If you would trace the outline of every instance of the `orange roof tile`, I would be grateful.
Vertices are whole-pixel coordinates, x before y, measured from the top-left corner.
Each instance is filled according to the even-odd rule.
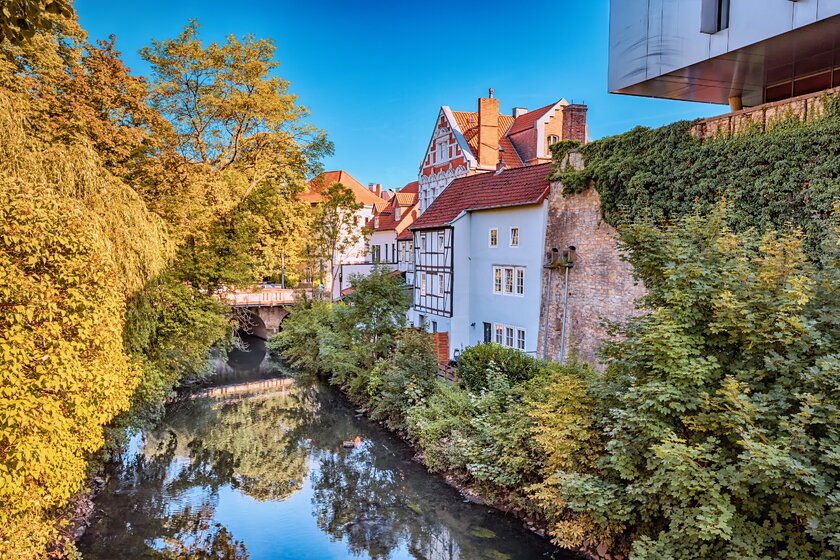
[[[367,227],[374,231],[385,231],[394,230],[399,234],[415,220],[417,215],[417,194],[418,183],[415,181],[406,185],[396,193],[396,196],[383,205],[375,204],[375,210],[379,217],[378,226],[374,227],[374,218],[368,220]],[[400,219],[396,220],[396,209],[398,205],[400,208]]]
[[[353,192],[357,203],[368,205],[372,205],[378,202],[383,202],[383,199],[378,196],[365,187],[346,172],[342,170],[335,171],[323,172],[308,182],[309,190],[305,193],[298,194],[298,199],[312,203],[318,203],[323,201],[322,191],[326,189],[334,183],[340,183]]]
[[[478,113],[474,112],[470,112],[452,111],[455,120],[471,151],[473,156],[477,157],[478,143]],[[504,115],[500,114],[498,117],[498,129],[500,145],[506,141],[505,134],[514,122],[514,118],[510,115]],[[522,166],[521,160],[517,154],[514,159],[509,157],[508,154],[503,154],[502,157],[507,168]],[[506,152],[510,151],[511,155],[516,154],[515,148],[508,142],[504,147]]]
[[[482,173],[453,180],[416,221],[410,226],[411,230],[425,229],[447,225],[462,212],[466,211],[535,204],[541,202],[548,194],[550,183],[548,179],[552,163],[507,169],[500,173]]]

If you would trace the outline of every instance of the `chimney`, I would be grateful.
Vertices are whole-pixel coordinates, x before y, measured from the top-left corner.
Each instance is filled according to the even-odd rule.
[[[382,185],[380,184],[369,183],[368,188],[369,190],[378,196],[380,196],[382,191]]]
[[[497,175],[504,171],[506,167],[504,161],[500,158],[496,166],[496,171],[493,175]]]
[[[478,118],[479,122],[478,139],[478,168],[494,168],[498,161],[499,135],[498,126],[499,104],[498,100],[492,97],[493,92],[492,87],[489,92],[489,98],[478,98]]]
[[[518,118],[519,116],[523,115],[528,112],[528,108],[516,107],[513,110],[513,116],[514,118]]]
[[[587,140],[586,137],[587,129],[586,120],[587,106],[582,104],[570,104],[563,108],[563,139],[568,139],[577,140],[585,144]]]

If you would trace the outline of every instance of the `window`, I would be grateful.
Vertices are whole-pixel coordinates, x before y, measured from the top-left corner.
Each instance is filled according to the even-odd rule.
[[[438,331],[438,326],[437,321],[433,321],[431,322],[432,326],[432,331],[433,333],[437,333]]]
[[[395,221],[399,222],[401,219],[401,208],[400,206],[396,206],[394,210],[394,215]]]
[[[492,247],[497,247],[498,243],[498,230],[495,228],[493,228],[489,230],[489,246]]]
[[[438,276],[437,274],[437,295],[442,296],[444,295],[444,276],[443,274],[439,274]]]
[[[380,254],[381,247],[377,245],[375,245],[371,247],[371,260],[375,263],[380,261],[381,253]]]
[[[437,140],[436,147],[436,163],[442,162],[448,159],[447,157],[448,153],[448,143],[447,139]]]
[[[524,296],[525,288],[524,275],[525,277],[525,267],[516,267],[494,266],[492,275],[493,291],[494,294]]]
[[[547,142],[549,146],[556,143],[560,140],[558,136],[556,135],[549,135],[547,139]]]
[[[510,228],[510,247],[519,247],[519,228]]]
[[[518,327],[509,325],[484,323],[485,327],[485,342],[489,342],[490,338],[491,328],[492,326],[493,341],[498,344],[507,347],[525,351],[526,347],[526,333],[525,329]]]
[[[426,251],[426,235],[424,232],[420,237],[420,247],[422,251]]]
[[[426,293],[426,284],[427,280],[425,272],[420,272],[419,281],[420,279],[420,295],[425,297]]]
[[[391,262],[397,262],[397,255],[396,244],[392,242],[391,247],[391,254],[392,258]]]
[[[484,343],[488,343],[492,341],[492,327],[491,323],[483,322],[483,335],[484,333],[483,339]]]
[[[373,226],[374,228],[378,228],[379,226],[379,217],[378,215],[374,217],[374,222]]]
[[[702,0],[701,17],[701,23],[700,30],[702,33],[713,34],[728,28],[729,26],[730,0]]]

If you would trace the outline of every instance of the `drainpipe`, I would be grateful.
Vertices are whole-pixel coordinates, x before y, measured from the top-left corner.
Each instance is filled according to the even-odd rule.
[[[565,364],[565,352],[567,328],[568,316],[569,277],[569,271],[574,265],[574,261],[576,248],[571,246],[564,253],[564,261],[562,265],[565,269],[563,313],[562,322],[560,347],[559,364]]]
[[[549,316],[551,303],[553,292],[551,289],[552,274],[553,270],[556,266],[556,255],[558,252],[558,248],[552,248],[550,255],[547,259],[546,263],[543,268],[548,270],[548,277],[546,285],[544,301],[545,301],[545,312],[543,346],[542,351],[543,359],[547,359],[547,346],[549,322]]]

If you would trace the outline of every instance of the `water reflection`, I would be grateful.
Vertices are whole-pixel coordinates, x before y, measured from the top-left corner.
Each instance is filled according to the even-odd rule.
[[[455,560],[478,558],[494,559],[573,558],[556,552],[547,543],[512,522],[479,506],[463,503],[458,494],[410,460],[410,451],[398,440],[359,417],[339,394],[314,382],[257,382],[272,368],[250,363],[247,376],[233,389],[171,404],[160,427],[135,439],[122,465],[113,469],[96,507],[102,512],[79,544],[86,559],[140,558],[195,559],[314,559],[343,558]],[[341,443],[357,439],[358,445],[346,449]],[[239,370],[226,371],[228,382]]]

